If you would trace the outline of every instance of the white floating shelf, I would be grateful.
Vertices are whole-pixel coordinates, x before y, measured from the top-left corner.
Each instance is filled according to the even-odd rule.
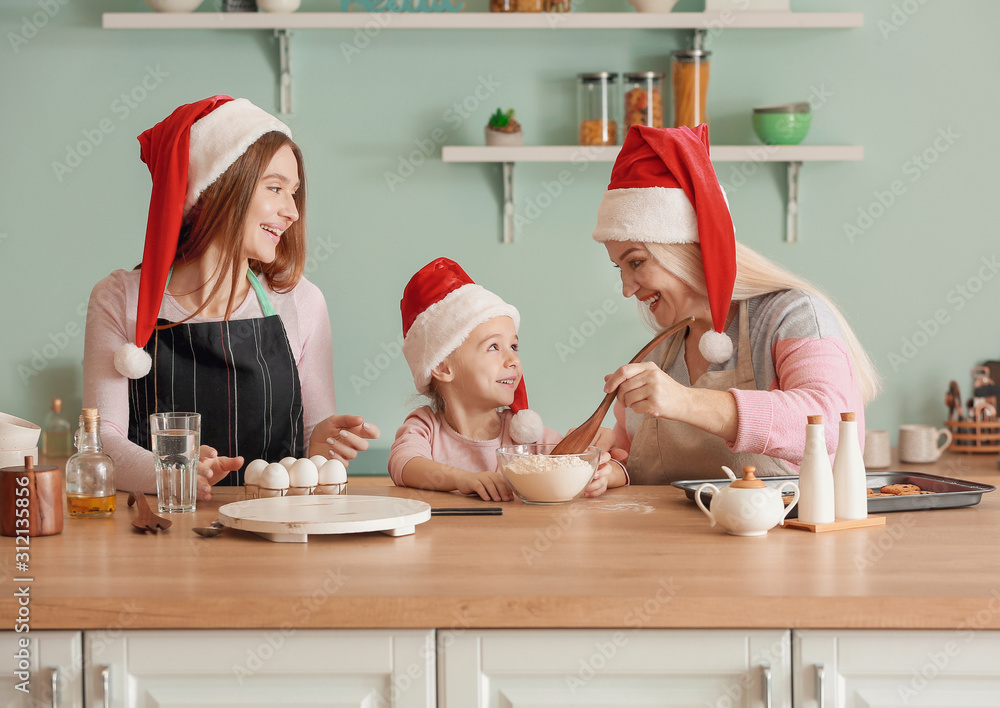
[[[503,169],[503,203],[501,207],[504,243],[513,243],[515,227],[514,187],[513,170],[515,162],[558,162],[580,164],[595,162],[614,162],[620,150],[620,146],[526,146],[506,147],[484,146],[443,146],[441,161],[455,163],[500,163]],[[797,242],[798,193],[799,171],[803,162],[829,161],[860,161],[864,159],[864,146],[842,145],[800,145],[778,146],[754,145],[715,145],[710,148],[710,157],[715,162],[782,162],[787,164],[786,227],[786,240],[791,243]]]
[[[614,162],[620,150],[620,146],[598,147],[572,146],[529,146],[507,147],[477,146],[443,146],[442,151],[442,162],[574,162]],[[778,146],[754,145],[717,145],[711,147],[710,155],[713,161],[722,162],[800,162],[823,161],[860,161],[864,159],[864,146],[842,145],[800,145]]]
[[[282,13],[211,12],[177,13],[140,12],[136,13],[103,13],[102,26],[106,29],[250,29],[279,30],[302,29],[349,29],[362,28],[371,23],[375,14],[388,20],[378,22],[381,29],[682,29],[707,30],[738,29],[835,29],[863,27],[863,13],[769,12],[639,13],[635,12],[503,13],[480,12],[406,13],[328,12]]]

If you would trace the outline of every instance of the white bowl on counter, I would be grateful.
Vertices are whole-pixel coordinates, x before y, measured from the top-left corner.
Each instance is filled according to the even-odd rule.
[[[301,4],[301,0],[257,0],[257,7],[260,12],[277,13],[290,13],[296,11]]]
[[[37,446],[41,430],[38,425],[26,420],[4,413],[0,413],[0,451],[23,451]]]
[[[6,450],[0,451],[0,469],[11,467],[19,467],[25,465],[25,459],[28,455],[33,458],[33,462],[36,466],[40,465],[39,458],[39,449],[36,447],[23,450]]]
[[[181,13],[188,12],[193,12],[204,0],[144,0],[147,5],[153,10],[157,12]]]
[[[645,13],[670,13],[679,0],[627,0],[638,12]]]

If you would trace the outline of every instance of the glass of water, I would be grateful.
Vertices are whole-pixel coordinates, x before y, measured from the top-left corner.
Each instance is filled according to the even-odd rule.
[[[159,513],[181,513],[196,511],[197,472],[199,459],[201,415],[197,413],[179,412],[166,412],[150,414],[152,449],[155,459],[158,506]]]

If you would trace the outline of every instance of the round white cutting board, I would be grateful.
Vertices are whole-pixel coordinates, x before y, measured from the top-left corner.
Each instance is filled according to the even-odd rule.
[[[400,498],[353,495],[309,495],[253,499],[226,504],[219,509],[219,522],[225,526],[256,533],[269,540],[279,542],[308,542],[308,534],[345,534],[378,531],[393,536],[400,536],[414,533],[415,525],[430,520],[431,506],[424,502]]]

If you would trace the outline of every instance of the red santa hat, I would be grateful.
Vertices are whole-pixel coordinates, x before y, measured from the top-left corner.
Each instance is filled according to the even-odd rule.
[[[419,270],[406,285],[400,304],[404,334],[403,353],[410,367],[417,390],[424,395],[428,393],[433,369],[462,344],[475,327],[496,317],[505,316],[512,318],[516,332],[520,319],[518,310],[473,281],[458,264],[448,258],[438,258]],[[513,441],[524,445],[541,439],[543,427],[540,415],[529,409],[523,374],[510,407],[514,412],[510,430]]]
[[[142,160],[149,168],[153,181],[140,279],[134,343],[126,343],[114,355],[115,368],[128,378],[141,378],[150,372],[151,359],[143,349],[155,328],[169,272],[175,258],[182,221],[205,189],[215,182],[251,145],[268,132],[279,131],[291,137],[291,132],[285,124],[246,100],[219,95],[179,107],[168,117],[139,136]]]
[[[599,209],[597,225],[592,237],[598,242],[623,241],[670,244],[699,243],[714,331],[705,332],[699,343],[699,349],[709,362],[725,363],[732,355],[733,343],[724,330],[734,287],[736,268],[734,227],[726,198],[709,157],[709,134],[707,125],[702,124],[693,129],[687,127],[660,129],[637,125],[630,128],[613,169],[610,182]]]

